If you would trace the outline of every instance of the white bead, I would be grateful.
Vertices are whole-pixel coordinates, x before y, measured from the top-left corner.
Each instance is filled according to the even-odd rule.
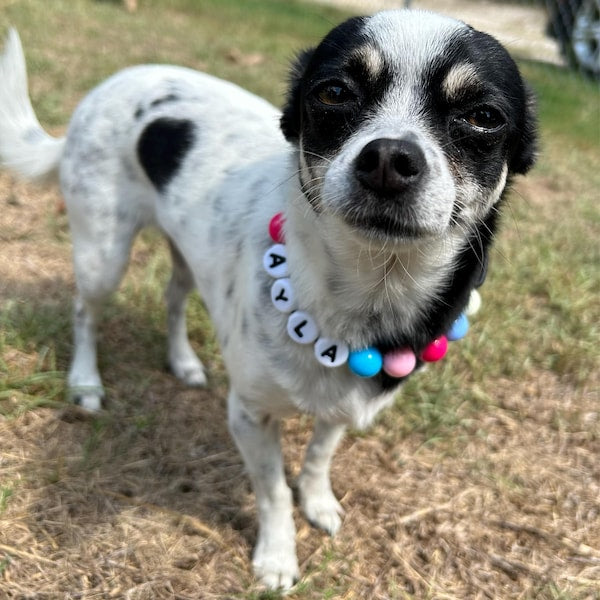
[[[319,363],[328,367],[337,367],[343,364],[347,361],[349,354],[349,348],[345,343],[329,338],[319,338],[315,344],[314,349],[315,355]]]
[[[313,318],[308,313],[301,311],[295,311],[289,316],[287,324],[287,332],[291,339],[300,344],[309,344],[315,341],[318,336],[318,330],[317,325]]]
[[[289,275],[286,248],[284,244],[275,244],[266,251],[263,257],[263,267],[268,274],[275,278],[287,277]]]
[[[469,300],[467,306],[464,313],[468,316],[472,316],[476,314],[479,310],[482,302],[481,297],[478,291],[474,289],[471,292]]]
[[[295,295],[292,284],[289,278],[276,279],[271,288],[271,298],[274,306],[281,312],[288,313],[293,310],[295,303]]]

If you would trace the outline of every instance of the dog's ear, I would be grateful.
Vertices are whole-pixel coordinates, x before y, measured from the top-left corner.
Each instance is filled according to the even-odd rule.
[[[289,78],[289,85],[287,95],[286,102],[280,122],[280,126],[283,133],[287,140],[291,142],[298,142],[301,124],[301,90],[303,77],[307,67],[314,52],[314,48],[300,52],[292,66]]]
[[[525,174],[534,164],[537,157],[538,146],[537,141],[537,105],[536,98],[533,92],[530,88],[526,87],[525,92],[526,96],[525,109],[525,116],[520,129],[520,139],[517,144],[509,165],[511,172],[516,173]]]

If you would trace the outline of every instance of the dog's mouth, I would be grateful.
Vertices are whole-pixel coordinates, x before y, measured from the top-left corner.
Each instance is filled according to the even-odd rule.
[[[343,189],[328,187],[322,195],[317,194],[313,197],[304,193],[310,204],[319,212],[330,212],[343,222],[357,236],[370,242],[378,241],[383,243],[406,242],[439,238],[447,233],[451,225],[454,201],[451,194],[447,191],[420,189],[406,190],[400,193],[391,194],[387,193],[383,194],[365,188],[361,185],[355,182]]]
[[[416,241],[440,237],[445,229],[421,224],[413,219],[405,219],[384,214],[357,214],[352,212],[344,216],[344,221],[352,228],[353,232],[370,241],[377,241],[386,243],[391,242],[395,243]]]

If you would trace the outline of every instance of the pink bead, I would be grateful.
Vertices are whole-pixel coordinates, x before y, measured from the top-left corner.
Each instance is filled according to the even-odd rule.
[[[272,218],[269,224],[269,234],[273,241],[281,244],[285,243],[283,228],[284,221],[285,221],[284,217],[282,213],[276,213]]]
[[[448,343],[446,336],[441,336],[429,344],[423,351],[421,355],[422,360],[429,362],[434,362],[438,361],[444,357],[447,351]]]
[[[386,354],[383,360],[383,370],[390,376],[396,378],[404,377],[410,374],[414,369],[416,365],[416,357],[411,348],[403,348]]]

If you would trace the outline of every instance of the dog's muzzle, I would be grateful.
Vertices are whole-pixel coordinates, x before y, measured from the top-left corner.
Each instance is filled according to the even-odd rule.
[[[348,225],[362,237],[367,237],[370,241],[402,241],[441,236],[447,231],[455,198],[455,185],[444,156],[435,143],[424,136],[407,131],[396,137],[373,137],[361,140],[354,139],[329,166],[324,182],[322,197]]]

